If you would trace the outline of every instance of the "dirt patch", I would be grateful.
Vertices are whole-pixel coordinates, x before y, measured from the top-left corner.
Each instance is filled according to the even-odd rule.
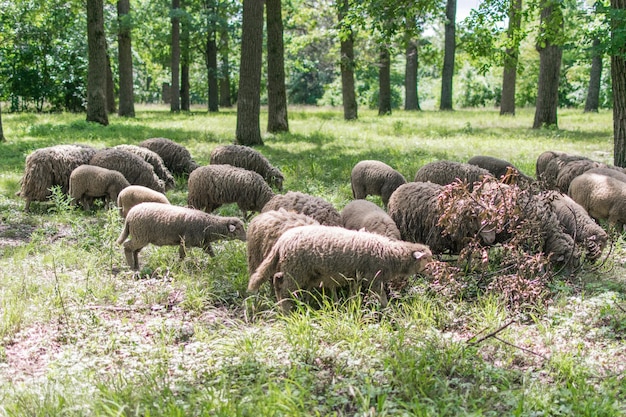
[[[31,225],[25,224],[14,224],[10,225],[4,224],[0,224],[0,246],[18,246],[25,243],[29,242],[31,235],[36,228],[36,227]]]

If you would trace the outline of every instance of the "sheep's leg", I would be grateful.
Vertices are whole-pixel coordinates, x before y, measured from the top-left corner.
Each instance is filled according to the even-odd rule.
[[[384,282],[385,281],[380,274],[378,274],[372,283],[371,289],[377,296],[379,300],[381,307],[386,307],[388,303],[388,299],[386,293]]]
[[[292,299],[299,287],[295,281],[291,276],[287,276],[282,272],[277,272],[273,277],[273,283],[276,296],[279,305],[284,313],[287,314],[291,312],[295,305]]]
[[[212,247],[210,243],[206,243],[203,248],[204,252],[208,254],[211,257],[215,257],[215,254]]]
[[[139,247],[135,247],[132,240],[124,242],[124,251],[127,262],[131,269],[138,270],[139,268],[138,255],[139,251],[143,248],[143,246]]]

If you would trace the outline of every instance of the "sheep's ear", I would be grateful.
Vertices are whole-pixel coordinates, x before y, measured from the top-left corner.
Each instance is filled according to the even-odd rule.
[[[413,251],[413,256],[416,260],[420,260],[423,258],[428,256],[429,255],[425,252],[415,251],[414,253]]]
[[[235,232],[237,228],[236,225],[235,225],[231,223],[231,224],[228,225],[228,228],[230,233],[234,233]]]

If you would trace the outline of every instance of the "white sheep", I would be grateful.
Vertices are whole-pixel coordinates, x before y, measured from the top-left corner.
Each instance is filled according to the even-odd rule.
[[[274,186],[281,192],[283,188],[284,176],[280,170],[272,165],[266,157],[259,152],[247,146],[237,145],[223,145],[213,149],[210,155],[210,164],[226,164],[250,170],[256,172],[262,176],[270,186]]]
[[[611,224],[616,226],[617,230],[621,232],[626,221],[626,184],[614,178],[603,175],[592,173],[585,173],[573,179],[570,185],[568,193],[571,198],[579,204],[596,220],[605,219]]]
[[[247,211],[260,211],[275,194],[259,173],[228,165],[208,165],[196,169],[189,175],[188,184],[188,206],[211,212],[224,204],[236,203],[243,214],[244,218],[247,218]]]
[[[121,172],[91,165],[80,165],[71,172],[69,186],[69,194],[73,201],[79,203],[86,211],[90,210],[90,203],[94,198],[105,197],[105,204],[109,202],[116,202],[119,193],[130,184]]]
[[[150,243],[158,246],[173,245],[179,245],[179,259],[185,258],[187,247],[200,247],[211,256],[215,256],[210,243],[220,239],[236,239],[246,241],[246,235],[243,223],[239,218],[217,216],[194,209],[158,203],[146,202],[133,207],[127,214],[122,232],[117,240],[118,245],[123,243],[125,256],[128,264],[132,269],[139,270],[138,254],[141,249]],[[125,241],[130,234],[131,240]]]
[[[165,189],[167,190],[175,188],[175,180],[172,174],[165,165],[163,159],[155,152],[145,147],[134,145],[123,144],[112,147],[115,149],[119,149],[136,154],[153,166],[153,168],[156,174],[164,183]]]
[[[361,230],[386,236],[392,239],[401,240],[401,234],[397,226],[393,220],[384,210],[374,203],[363,199],[358,199],[352,201],[345,206],[340,213],[343,227],[353,230]]]
[[[120,149],[112,148],[97,151],[90,160],[89,164],[121,172],[131,184],[145,186],[159,192],[165,192],[165,187],[164,183],[156,174],[152,165],[136,154]]]
[[[353,168],[351,172],[351,186],[354,199],[365,199],[367,195],[376,195],[381,196],[382,202],[386,206],[391,195],[399,186],[405,184],[406,180],[404,176],[390,166],[380,161],[374,160],[364,160],[357,163]]]
[[[275,242],[285,231],[295,227],[307,225],[319,225],[319,223],[309,216],[280,208],[281,209],[264,212],[253,218],[248,225],[247,234],[247,251],[248,271],[250,275],[253,273],[262,261],[269,253]]]
[[[422,271],[433,258],[428,246],[395,240],[376,234],[350,230],[340,227],[317,225],[294,227],[280,236],[270,252],[250,278],[248,291],[257,291],[263,282],[272,281],[279,304],[285,313],[293,308],[292,298],[298,290],[312,290],[318,288],[333,289],[346,286],[353,282],[376,293],[383,307],[387,305],[387,298],[384,287],[386,282],[404,278]]]
[[[304,214],[318,221],[320,224],[330,226],[342,226],[341,215],[333,205],[322,198],[299,192],[290,191],[284,194],[278,194],[273,197],[269,201],[263,208],[262,212],[283,208],[289,211],[293,211]]]
[[[133,207],[144,202],[152,202],[164,204],[171,204],[164,194],[140,185],[130,185],[122,190],[117,197],[117,207],[119,208],[120,216],[125,219],[129,211]]]
[[[145,147],[155,152],[163,159],[165,166],[169,169],[172,174],[177,175],[189,174],[199,166],[193,159],[189,151],[183,146],[167,138],[150,138],[139,143],[138,146]]]
[[[474,165],[452,161],[444,160],[428,163],[421,167],[417,172],[414,179],[415,182],[430,182],[441,185],[447,185],[459,180],[467,182],[471,190],[474,183],[479,181],[485,176],[492,176],[492,174],[487,170]]]

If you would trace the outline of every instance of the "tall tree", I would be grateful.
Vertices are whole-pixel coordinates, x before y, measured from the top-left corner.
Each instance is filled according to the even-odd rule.
[[[410,16],[407,19],[404,41],[406,49],[405,50],[405,99],[404,110],[421,110],[419,102],[418,89],[418,83],[417,79],[418,75],[418,44],[415,38],[415,19]]]
[[[216,32],[213,24],[211,24],[207,33],[206,46],[206,62],[208,78],[208,112],[217,112],[219,109],[218,73],[217,60],[217,51]]]
[[[239,85],[237,105],[236,140],[238,144],[250,146],[255,145],[263,145],[260,129],[260,94],[262,65],[264,0],[243,0],[241,51]]]
[[[380,46],[379,53],[379,92],[378,115],[389,115],[392,111],[391,88],[391,63],[389,50],[387,46],[383,44]]]
[[[190,72],[191,56],[190,33],[191,22],[188,14],[186,12],[181,22],[182,29],[181,36],[181,84],[180,103],[182,111],[190,111]],[[181,8],[185,8],[184,4],[181,2]]]
[[[589,80],[588,89],[586,98],[584,112],[598,112],[601,83],[603,60],[603,52],[601,49],[601,42],[599,38],[594,38],[591,53],[592,57]]]
[[[111,62],[111,60],[107,50],[106,59],[106,93],[107,111],[109,114],[113,114],[117,112],[116,106],[115,87]]]
[[[508,14],[509,20],[507,32],[507,46],[504,54],[503,67],[502,92],[500,106],[500,115],[515,115],[515,97],[516,91],[517,69],[519,57],[519,49],[522,14],[522,0],[511,0]]]
[[[220,29],[219,54],[220,52],[221,62],[219,75],[219,103],[220,107],[228,108],[232,106],[231,96],[230,75],[229,50],[229,33],[226,25],[222,25]]]
[[[626,0],[611,0],[611,42],[612,46],[611,57],[611,70],[613,94],[613,113],[614,135],[614,165],[621,167],[626,167]]]
[[[268,132],[289,132],[287,100],[285,81],[284,56],[283,28],[281,0],[266,0],[267,40],[267,63],[268,67],[267,72],[268,104],[268,123],[267,128]]]
[[[118,27],[118,48],[119,82],[119,102],[118,115],[124,117],[135,117],[134,102],[133,77],[131,34],[132,25],[130,11],[130,0],[117,0]]]
[[[0,142],[2,142],[6,141],[6,139],[4,135],[3,130],[1,114],[1,107],[0,110]]]
[[[99,123],[103,125],[108,125],[107,104],[106,96],[107,82],[107,63],[106,42],[104,29],[103,0],[87,0],[88,63],[87,92],[87,115],[86,120]]]
[[[172,0],[171,23],[171,76],[170,99],[170,109],[174,112],[180,111],[180,57],[181,53],[180,46],[180,18],[179,14],[180,8],[180,0]]]
[[[446,16],[444,42],[444,57],[442,73],[441,95],[440,102],[440,110],[453,110],[453,86],[454,66],[456,47],[456,0],[447,0],[446,7]]]
[[[560,72],[562,57],[562,46],[564,25],[563,14],[559,0],[542,0],[539,34],[536,46],[540,58],[535,116],[533,126],[534,130],[546,126],[558,126],[557,119],[558,95]]]
[[[354,71],[355,67],[354,52],[354,33],[351,25],[349,21],[346,17],[350,6],[349,0],[337,0],[340,44],[340,64],[342,91],[342,96],[344,115],[344,120],[354,120],[358,118],[358,111],[356,97]]]

